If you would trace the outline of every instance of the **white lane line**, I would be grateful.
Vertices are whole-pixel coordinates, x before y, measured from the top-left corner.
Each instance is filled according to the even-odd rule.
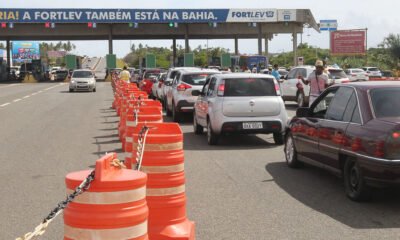
[[[34,96],[38,93],[32,93],[31,96]]]
[[[14,103],[17,102],[21,101],[23,99],[17,99],[13,100]]]
[[[1,107],[3,107],[9,105],[11,103],[7,102],[9,103],[5,103],[1,105],[0,106]]]
[[[31,96],[29,95],[25,96],[24,95],[23,99],[29,98]]]

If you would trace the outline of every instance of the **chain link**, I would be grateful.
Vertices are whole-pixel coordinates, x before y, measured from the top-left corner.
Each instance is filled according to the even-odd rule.
[[[145,125],[144,125],[138,135],[138,143],[136,157],[137,166],[136,164],[136,170],[140,170],[142,162],[142,160],[144,152],[146,139],[149,128]]]
[[[81,184],[75,189],[73,193],[67,196],[65,200],[59,203],[58,203],[57,207],[54,208],[35,229],[33,232],[29,232],[22,237],[15,239],[18,240],[30,240],[34,238],[42,235],[45,233],[46,229],[50,223],[52,221],[65,209],[70,202],[71,202],[78,196],[89,189],[91,183],[94,179],[95,175],[95,171],[93,170]]]

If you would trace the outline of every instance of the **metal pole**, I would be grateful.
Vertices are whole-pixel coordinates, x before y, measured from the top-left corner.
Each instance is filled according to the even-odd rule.
[[[238,37],[236,35],[234,39],[235,45],[235,55],[239,55]]]
[[[262,27],[260,22],[258,25],[258,54],[261,55],[262,55]]]
[[[297,66],[297,34],[295,31],[293,34],[293,51],[294,55],[293,60],[294,66]]]
[[[189,53],[189,35],[188,37],[189,33],[189,26],[187,23],[185,26],[185,53]]]
[[[177,54],[176,47],[176,38],[173,38],[173,66],[176,67],[176,52]]]
[[[265,47],[264,45],[265,49],[265,56],[269,57],[268,56],[269,50],[269,41],[268,34],[266,34],[265,39]]]
[[[9,39],[7,39],[6,43],[7,59],[7,68],[9,69],[11,66],[11,53],[10,55],[11,47],[11,43]]]
[[[108,38],[109,46],[109,54],[113,54],[113,41],[112,30],[112,26],[110,23],[109,27],[109,31],[110,29],[109,34],[109,40]]]

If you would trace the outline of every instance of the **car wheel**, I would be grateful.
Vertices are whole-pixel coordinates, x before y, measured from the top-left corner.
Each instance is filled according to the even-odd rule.
[[[181,115],[177,110],[175,106],[175,104],[176,103],[172,102],[172,115],[173,121],[178,123],[180,119],[180,115]]]
[[[93,92],[96,92],[96,88],[95,89],[94,87]]]
[[[211,145],[217,145],[218,143],[219,136],[213,132],[211,125],[210,119],[209,121],[208,119],[207,126],[207,136],[208,144]]]
[[[69,92],[73,92],[74,90],[70,88],[69,91]]]
[[[301,166],[302,165],[300,161],[298,161],[297,154],[297,153],[294,142],[293,137],[291,133],[290,132],[287,136],[284,149],[286,161],[287,165],[291,168],[297,168]]]
[[[284,143],[284,135],[281,133],[273,133],[273,138],[276,145],[283,145]]]
[[[298,107],[304,107],[305,105],[305,97],[303,92],[299,92],[297,96],[297,103]]]
[[[199,135],[203,133],[204,132],[204,128],[200,125],[198,125],[195,112],[193,114],[193,123],[194,133],[197,135]]]
[[[354,201],[365,201],[370,199],[371,195],[371,191],[369,187],[367,186],[365,181],[361,170],[358,163],[353,159],[348,159],[345,164],[344,169],[344,178],[345,190],[347,197]]]

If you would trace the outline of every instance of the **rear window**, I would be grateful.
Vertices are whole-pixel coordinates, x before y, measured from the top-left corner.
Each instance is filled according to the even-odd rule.
[[[225,83],[224,96],[240,97],[251,96],[276,96],[275,85],[273,79],[255,78],[246,78],[242,79],[225,79]]]
[[[152,78],[156,78],[159,74],[161,72],[146,72],[144,77],[145,79]]]
[[[210,74],[206,73],[202,73],[200,74],[187,74],[183,76],[182,81],[190,85],[201,86],[205,85],[206,79]]]
[[[374,111],[377,118],[392,117],[400,117],[400,88],[395,88],[391,87],[393,88],[386,88],[374,89],[370,91],[370,95]]]
[[[329,77],[332,78],[337,78],[335,79],[343,78],[347,78],[347,77],[344,71],[342,70],[330,69],[329,72]]]
[[[74,72],[72,77],[75,78],[88,78],[92,77],[92,73],[88,71],[78,71]]]
[[[372,68],[367,69],[370,71],[381,71],[377,68],[372,67]]]

